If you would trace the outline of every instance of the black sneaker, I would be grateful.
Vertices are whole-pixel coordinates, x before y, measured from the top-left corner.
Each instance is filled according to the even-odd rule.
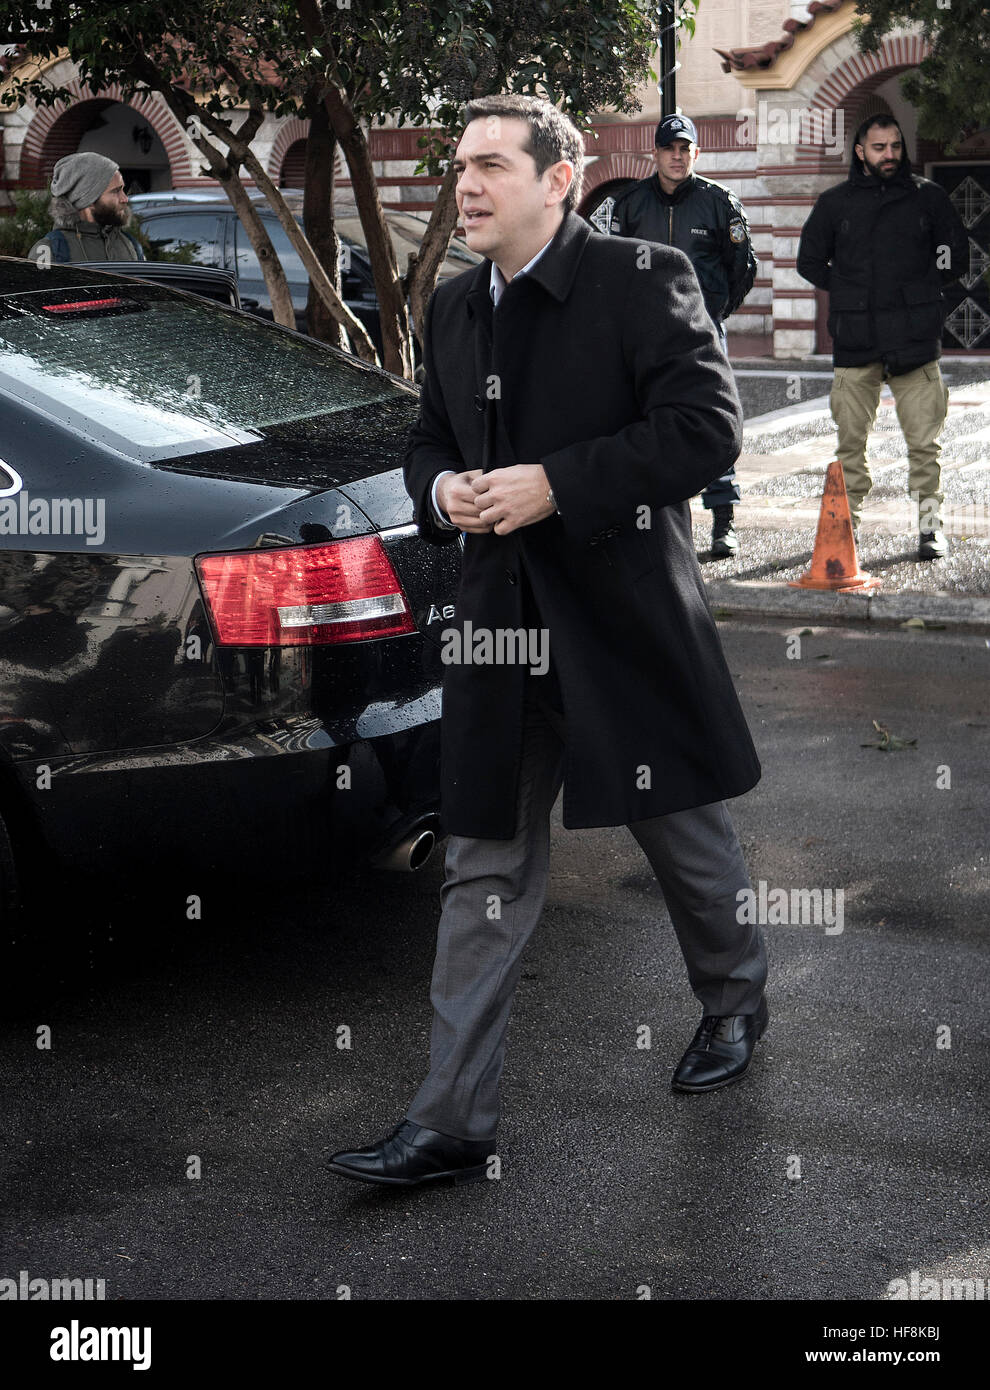
[[[713,507],[713,523],[711,549],[712,556],[719,558],[736,556],[739,549],[739,542],[733,523],[734,510],[732,505]]]
[[[928,532],[924,531],[920,532],[918,555],[919,560],[933,560],[945,558],[948,552],[947,542],[942,531],[938,530]]]

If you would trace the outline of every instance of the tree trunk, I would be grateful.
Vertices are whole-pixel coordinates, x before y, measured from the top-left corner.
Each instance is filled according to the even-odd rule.
[[[257,256],[269,295],[274,321],[295,331],[297,324],[291,293],[280,261],[255,204],[250,200],[232,161],[227,161],[228,172],[213,174],[220,180]]]
[[[258,213],[248,197],[239,176],[239,165],[210,142],[205,136],[203,115],[194,97],[184,89],[169,82],[145,54],[138,54],[130,63],[130,70],[147,86],[161,94],[176,117],[187,129],[193,141],[207,159],[211,175],[220,182],[243,225],[260,264],[269,295],[274,321],[295,330],[296,321],[290,292],[283,269]],[[252,139],[264,114],[257,111],[247,118],[241,128],[247,139]]]
[[[346,91],[330,81],[324,95],[331,126],[343,150],[351,177],[353,193],[366,239],[379,307],[379,314],[383,344],[383,358],[386,369],[411,380],[413,375],[413,361],[405,293],[398,271],[394,250],[382,207],[367,140]],[[297,0],[297,9],[307,38],[331,69],[336,69],[332,47],[317,0]]]
[[[428,302],[433,291],[456,225],[458,215],[455,196],[456,175],[452,168],[447,168],[418,252],[411,255],[405,278],[405,288],[410,304],[410,316],[421,351],[423,347],[422,331]]]
[[[258,188],[262,191],[309,275],[311,283],[336,318],[345,325],[360,358],[378,365],[378,358],[373,342],[362,324],[350,311],[339,297],[290,209],[249,145],[238,136],[225,121],[200,108],[199,119],[210,131],[227,145],[231,153],[252,175]]]
[[[410,327],[405,295],[372,164],[367,139],[349,103],[339,90],[331,88],[325,96],[330,121],[346,157],[358,212],[367,241],[367,247],[376,289],[383,345],[383,364],[387,370],[411,380],[413,375]]]
[[[307,103],[310,113],[310,127],[307,140],[304,183],[303,219],[306,236],[338,295],[342,294],[339,240],[334,229],[333,210],[334,162],[337,144],[325,106],[318,98]],[[307,302],[307,324],[310,335],[336,347],[345,347],[342,326],[330,311],[311,283]]]

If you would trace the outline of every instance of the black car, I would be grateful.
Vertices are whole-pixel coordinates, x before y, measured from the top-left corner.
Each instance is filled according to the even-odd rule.
[[[77,269],[98,271],[115,275],[148,280],[166,287],[193,293],[237,309],[242,308],[237,287],[236,277],[230,272],[204,266],[144,261],[99,262],[75,262]]]
[[[18,855],[30,855],[34,875],[55,864],[117,872],[154,862],[316,876],[360,858],[413,868],[430,854],[438,829],[441,614],[454,602],[461,548],[433,546],[419,538],[400,472],[404,434],[417,411],[417,393],[407,383],[315,341],[191,294],[95,271],[0,258],[0,900],[10,904]]]
[[[230,202],[222,196],[211,200],[181,192],[135,195],[130,205],[151,245],[151,260],[157,253],[183,250],[199,265],[225,269],[236,275],[242,307],[271,320],[271,302],[258,259]],[[342,202],[335,210],[335,228],[341,243],[341,292],[346,305],[364,325],[381,356],[382,341],[374,280],[357,208]],[[284,269],[295,312],[297,330],[305,332],[309,278],[303,263],[273,211],[265,204],[258,212]],[[401,273],[410,253],[418,251],[428,220],[425,216],[389,209],[384,211]],[[437,278],[440,283],[480,263],[483,258],[456,239],[451,242]],[[288,192],[285,198],[301,225],[301,194]],[[261,202],[257,192],[251,200]]]

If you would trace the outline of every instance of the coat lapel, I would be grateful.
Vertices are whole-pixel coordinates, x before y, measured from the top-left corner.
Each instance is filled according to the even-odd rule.
[[[594,233],[590,225],[576,213],[567,211],[561,224],[547,251],[528,274],[528,278],[539,284],[558,301],[564,302],[569,295],[588,241]]]

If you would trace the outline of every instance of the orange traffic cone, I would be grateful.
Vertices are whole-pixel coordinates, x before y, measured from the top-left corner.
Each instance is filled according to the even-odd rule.
[[[789,586],[842,592],[870,590],[881,583],[859,568],[841,461],[835,460],[828,467],[811,566],[799,580],[788,582]]]

